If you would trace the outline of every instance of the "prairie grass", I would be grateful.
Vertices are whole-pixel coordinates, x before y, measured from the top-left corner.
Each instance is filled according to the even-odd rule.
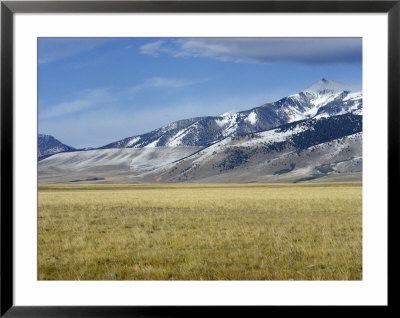
[[[38,280],[358,280],[362,279],[362,183],[350,183],[288,184],[239,184],[97,185],[40,185],[38,193]]]

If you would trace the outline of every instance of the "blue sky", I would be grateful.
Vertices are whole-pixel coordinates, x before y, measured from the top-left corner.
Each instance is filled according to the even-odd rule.
[[[64,143],[78,148],[91,146],[96,147],[124,138],[148,132],[176,120],[199,116],[216,115],[229,111],[245,110],[301,91],[324,77],[345,83],[362,84],[362,38],[38,38],[38,84],[39,132],[52,135]]]

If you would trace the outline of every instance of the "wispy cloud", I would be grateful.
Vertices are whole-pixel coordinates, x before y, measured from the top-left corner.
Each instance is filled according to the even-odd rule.
[[[168,47],[164,45],[165,41],[160,40],[156,40],[145,44],[140,47],[139,49],[140,53],[157,57],[159,54],[164,53],[174,53]]]
[[[174,78],[154,77],[153,78],[147,79],[140,84],[134,86],[113,91],[111,94],[111,88],[100,88],[84,90],[75,94],[77,98],[50,106],[40,111],[40,119],[43,120],[59,117],[85,111],[93,107],[101,107],[125,98],[131,94],[147,89],[177,89],[193,85],[204,82],[206,80],[194,80]]]
[[[234,95],[229,98],[210,96],[206,96],[201,100],[193,100],[189,99],[177,101],[170,101],[157,110],[149,104],[141,104],[136,108],[126,108],[117,112],[111,107],[93,108],[89,108],[78,116],[65,116],[57,118],[57,120],[39,120],[39,131],[45,133],[55,136],[60,140],[65,143],[78,148],[85,147],[99,147],[107,144],[127,137],[146,133],[177,120],[201,116],[217,115],[229,111],[235,111],[252,108],[258,106],[267,101],[271,101],[276,99],[275,95],[271,96],[264,93],[257,94],[239,95]]]
[[[43,64],[53,62],[74,55],[78,54],[82,52],[86,52],[101,46],[110,40],[106,38],[39,38],[38,45],[38,63]]]
[[[97,88],[99,89],[86,90],[80,93],[78,98],[74,100],[70,101],[63,102],[50,107],[40,112],[40,119],[48,119],[62,116],[83,111],[89,108],[105,103],[114,101],[114,99],[109,93],[107,88]]]
[[[362,38],[217,38],[197,38],[191,39],[159,40],[147,43],[141,46],[139,52],[156,57],[165,54],[175,57],[203,57],[214,58],[223,61],[227,61],[251,63],[266,63],[287,62],[303,64],[353,63],[361,61],[362,53]]]
[[[197,84],[204,82],[204,80],[194,80],[174,78],[156,77],[152,77],[154,78],[147,79],[142,83],[131,87],[130,91],[133,92],[137,92],[146,89],[154,88],[163,89],[163,88],[174,89],[181,88]]]
[[[75,94],[77,98],[50,106],[40,111],[40,119],[43,120],[59,117],[85,111],[93,107],[101,107],[125,98],[131,94],[146,89],[177,89],[193,85],[204,82],[204,80],[194,80],[174,78],[154,77],[153,78],[147,79],[142,83],[134,86],[113,91],[111,94],[111,88],[100,88],[84,90]]]

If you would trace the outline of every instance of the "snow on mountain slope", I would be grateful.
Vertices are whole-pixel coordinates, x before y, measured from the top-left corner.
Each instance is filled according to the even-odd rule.
[[[344,91],[353,92],[360,92],[361,90],[361,86],[357,85],[345,84],[332,80],[322,78],[320,81],[312,85],[303,91],[303,92],[320,94],[325,93],[339,93]]]
[[[228,136],[239,136],[254,132],[264,131],[288,123],[315,117],[325,117],[348,113],[362,115],[362,94],[355,85],[342,84],[331,80],[322,79],[317,83],[313,84],[302,92],[291,95],[273,103],[268,103],[246,111],[236,112],[229,112],[216,116],[200,117],[177,121],[145,134],[131,137],[103,146],[101,149],[114,148],[172,147],[183,146],[208,146]]]
[[[195,156],[194,163],[204,163],[205,161],[212,160],[215,155],[219,152],[233,147],[240,148],[259,147],[268,150],[280,149],[284,147],[293,147],[300,149],[355,133],[362,131],[362,120],[361,116],[350,114],[335,116],[327,118],[317,118],[290,123],[271,130],[255,133],[251,133],[250,135],[231,137],[226,138],[200,151]]]
[[[270,151],[263,153],[254,146],[247,149],[235,148],[226,148],[220,152],[216,151],[209,161],[197,162],[189,160],[185,160],[173,165],[168,165],[164,167],[140,176],[140,179],[132,177],[131,181],[154,182],[200,182],[211,183],[236,182],[240,183],[247,182],[300,182],[314,180],[350,181],[361,180],[362,174],[362,133],[356,133],[305,148],[299,152],[291,148],[287,148],[280,151]]]
[[[52,165],[57,165],[67,170],[72,169],[79,171],[87,169],[93,169],[97,167],[106,165],[113,166],[123,165],[130,168],[128,170],[139,170],[139,171],[157,168],[175,161],[191,154],[192,154],[202,148],[194,147],[179,147],[174,149],[166,147],[160,147],[156,149],[152,148],[130,149],[109,149],[82,151],[64,153],[56,154],[39,162],[39,167],[42,167]]]
[[[87,181],[123,183],[128,182],[238,182],[296,182],[333,176],[338,180],[343,180],[343,174],[349,174],[358,180],[361,175],[362,159],[362,93],[355,87],[323,79],[304,91],[246,111],[225,113],[218,116],[197,117],[174,122],[140,136],[129,137],[94,150],[85,150],[59,153],[40,161],[38,165],[40,183]],[[64,150],[56,144],[51,151],[70,151],[74,148]]]
[[[230,136],[205,148],[201,147],[157,147],[114,149],[101,149],[57,154],[39,162],[39,183],[70,182],[77,180],[101,182],[203,182],[219,182],[270,181],[294,182],[306,178],[322,178],[331,173],[361,173],[361,145],[362,116],[350,114],[317,118],[290,123],[266,131],[239,136]]]
[[[38,134],[38,160],[42,160],[42,159],[57,153],[64,152],[73,151],[76,149],[74,148],[64,144],[52,136],[43,134]]]
[[[240,166],[230,169],[218,174],[214,174],[202,175],[198,173],[196,179],[190,182],[259,182],[296,182],[323,181],[327,182],[334,181],[358,181],[362,180],[362,133],[357,133],[306,148],[301,151],[289,151],[271,152],[261,157],[250,159],[245,166]]]
[[[304,91],[297,94],[291,95],[275,103],[279,105],[278,111],[281,117],[286,117],[289,123],[308,118],[312,118],[316,116],[325,117],[347,113],[355,113],[361,116],[362,112],[362,92],[357,90],[360,88],[356,85],[350,85],[344,84],[330,80],[322,79],[320,81],[312,85]]]
[[[247,117],[245,120],[249,122],[253,125],[255,125],[257,121],[257,114],[255,112],[251,112]]]
[[[171,165],[167,165],[154,171],[150,171],[142,176],[152,181],[152,176],[161,176],[163,182],[196,182],[204,178],[228,181],[223,175],[229,175],[232,182],[239,182],[243,175],[255,177],[261,168],[270,174],[277,180],[276,176],[291,172],[292,177],[304,178],[316,175],[321,177],[327,174],[318,170],[330,172],[360,172],[361,162],[361,142],[362,120],[361,116],[346,114],[327,118],[311,119],[287,124],[275,129],[257,133],[253,133],[243,136],[228,137],[194,154]],[[336,166],[337,160],[348,163],[348,169],[335,169],[331,168]],[[282,164],[277,161],[270,165],[270,160],[277,160],[281,157]],[[334,145],[332,149],[327,149],[328,145]],[[325,167],[318,168],[319,165],[330,165]],[[283,160],[290,157],[291,162]],[[350,150],[348,143],[352,145]],[[315,149],[319,150],[314,153]],[[357,157],[356,161],[352,162]]]
[[[70,182],[75,179],[84,178],[81,176],[107,179],[120,175],[124,178],[130,175],[136,175],[146,171],[152,171],[172,163],[177,160],[184,158],[202,149],[198,147],[159,147],[157,148],[125,149],[107,149],[84,151],[79,151],[56,154],[39,162],[38,165],[39,182]]]

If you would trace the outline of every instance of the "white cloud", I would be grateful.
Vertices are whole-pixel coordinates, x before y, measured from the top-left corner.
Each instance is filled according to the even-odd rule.
[[[39,115],[40,119],[47,119],[61,116],[79,112],[103,103],[106,102],[110,102],[114,100],[108,92],[108,88],[97,88],[99,89],[86,90],[80,93],[81,96],[75,100],[63,102],[50,107],[40,112]]]
[[[164,52],[164,48],[162,47],[164,42],[165,41],[159,40],[156,41],[147,43],[141,46],[139,50],[143,54],[155,56],[158,56],[160,52]]]
[[[162,54],[168,54],[174,57],[206,57],[218,59],[224,61],[260,63],[290,62],[294,63],[309,64],[342,63],[361,62],[362,48],[362,38],[195,38],[189,39],[176,39],[150,42],[144,45],[140,49],[140,53],[151,55],[156,57]]]
[[[98,47],[104,44],[110,40],[106,38],[39,38],[38,45],[38,63],[41,64],[53,62],[79,53],[89,51]]]
[[[92,107],[97,107],[114,102],[124,97],[128,93],[135,93],[141,90],[148,89],[176,89],[194,85],[205,81],[203,80],[193,80],[173,78],[158,77],[154,77],[146,80],[142,83],[127,89],[126,88],[118,91],[111,94],[109,88],[99,88],[87,90],[78,93],[78,98],[71,100],[62,102],[55,105],[52,105],[45,108],[41,107],[39,114],[39,118],[42,120],[63,116],[84,111]]]
[[[147,79],[142,83],[135,86],[131,87],[130,91],[132,92],[136,92],[144,89],[157,88],[168,88],[173,89],[185,87],[193,85],[204,82],[204,80],[196,80],[180,79],[174,78],[156,77],[152,77],[154,78]]]
[[[126,109],[118,112],[112,111],[112,108],[92,109],[82,113],[78,116],[70,117],[62,117],[57,120],[39,120],[39,132],[52,135],[64,143],[77,148],[90,147],[99,147],[124,138],[146,133],[178,120],[202,116],[215,116],[230,111],[246,110],[260,105],[266,102],[278,99],[275,91],[273,96],[265,93],[242,95],[234,95],[229,98],[210,96],[200,100],[182,100],[164,105],[155,111],[154,105],[149,105],[143,104],[134,109]],[[278,95],[286,96],[287,92],[283,92]]]

